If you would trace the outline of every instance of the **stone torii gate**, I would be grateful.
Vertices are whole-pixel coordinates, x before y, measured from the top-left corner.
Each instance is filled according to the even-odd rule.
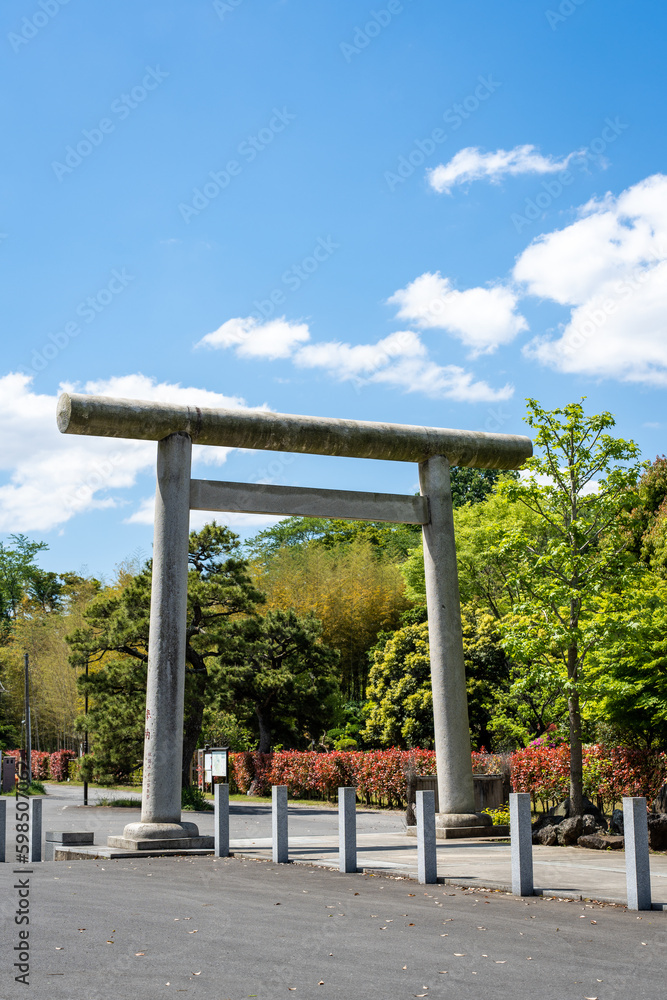
[[[189,510],[316,516],[422,524],[423,535],[439,801],[438,828],[465,827],[470,834],[481,833],[488,817],[475,813],[450,474],[450,465],[504,470],[518,468],[532,453],[531,439],[521,436],[261,412],[213,409],[65,393],[58,400],[57,419],[61,433],[158,441],[144,761],[141,822],[126,826],[122,838],[110,838],[109,846],[136,849],[182,849],[211,846],[194,824],[181,822],[181,777],[189,523]],[[419,464],[420,496],[299,488],[190,479],[192,444],[410,462]]]

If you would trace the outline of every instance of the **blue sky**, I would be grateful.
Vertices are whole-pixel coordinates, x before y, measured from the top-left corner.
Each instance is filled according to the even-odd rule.
[[[637,440],[648,458],[665,451],[664,390],[667,379],[667,176],[663,106],[665,9],[655,3],[600,1],[382,0],[378,3],[320,0],[113,0],[8,0],[2,5],[0,39],[5,153],[0,170],[0,268],[3,302],[0,413],[4,446],[0,462],[0,533],[23,532],[50,544],[43,565],[111,576],[115,565],[134,553],[150,554],[154,445],[62,437],[55,430],[55,401],[63,386],[85,392],[428,425],[522,432],[526,395],[552,408],[586,395],[590,409],[614,411],[619,435]],[[416,489],[417,470],[409,465],[199,449],[194,474],[209,478],[407,492]],[[244,536],[259,529],[259,517],[230,521]]]

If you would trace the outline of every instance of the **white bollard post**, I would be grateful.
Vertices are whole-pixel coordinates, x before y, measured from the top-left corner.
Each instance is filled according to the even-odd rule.
[[[435,823],[435,794],[433,790],[418,790],[416,794],[416,809],[418,860],[418,880],[420,884],[432,884],[437,882],[436,828]]]
[[[512,893],[521,896],[532,896],[534,892],[531,817],[531,801],[529,793],[510,793],[510,800],[511,867],[512,887]]]
[[[214,857],[229,857],[229,784],[214,784]]]
[[[647,814],[646,801],[645,797],[623,797],[623,810],[627,891],[627,907],[632,910],[648,910],[652,909]]]
[[[347,873],[353,873],[357,871],[356,818],[356,787],[338,787],[339,838],[339,871]]]
[[[277,863],[288,863],[288,817],[287,796],[288,790],[287,786],[272,786],[272,853],[273,861]]]
[[[41,862],[42,858],[42,798],[30,798],[30,821],[29,844],[29,859],[30,863]]]
[[[6,858],[6,800],[0,798],[0,862],[5,862]]]

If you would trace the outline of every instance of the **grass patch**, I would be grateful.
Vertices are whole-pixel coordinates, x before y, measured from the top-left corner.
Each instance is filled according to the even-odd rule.
[[[88,789],[97,789],[107,791],[121,791],[136,792],[141,790],[141,784],[134,784],[130,785],[124,784],[112,785],[89,782]],[[62,786],[79,787],[83,788],[84,782],[77,780],[69,780],[61,782],[56,782],[50,779],[50,783]]]
[[[47,794],[44,784],[40,781],[34,780],[27,789],[25,786],[21,789],[20,795],[38,795],[42,796]],[[18,785],[13,791],[6,793],[10,796],[16,797]]]
[[[181,789],[181,806],[183,811],[212,811],[214,807],[197,786],[188,786]]]
[[[109,798],[103,797],[92,804],[95,806],[129,808],[140,808],[142,804],[141,798],[122,798]]]
[[[337,810],[338,806],[336,802],[319,799],[294,798],[288,797],[288,805],[293,806],[305,806],[325,810]],[[272,802],[272,796],[248,796],[242,793],[236,793],[229,796],[230,802],[250,804],[257,803],[270,805]],[[362,803],[357,803],[357,810],[376,809],[380,807],[368,806]],[[209,793],[205,793],[207,799],[213,800],[213,795]],[[382,810],[385,811],[405,811],[404,810]]]

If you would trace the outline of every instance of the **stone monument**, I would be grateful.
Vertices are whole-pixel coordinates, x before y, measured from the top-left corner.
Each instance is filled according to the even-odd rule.
[[[57,419],[61,433],[158,441],[158,447],[141,823],[127,824],[122,838],[110,838],[109,846],[140,850],[212,848],[214,838],[201,838],[195,824],[181,822],[181,772],[189,522],[190,509],[342,518],[420,524],[423,530],[439,803],[436,823],[441,835],[455,828],[458,834],[483,835],[490,817],[475,812],[450,475],[451,465],[504,470],[518,468],[533,453],[530,439],[523,436],[250,411],[213,409],[65,393],[58,400]],[[420,496],[191,480],[191,444],[410,462],[419,464]]]

